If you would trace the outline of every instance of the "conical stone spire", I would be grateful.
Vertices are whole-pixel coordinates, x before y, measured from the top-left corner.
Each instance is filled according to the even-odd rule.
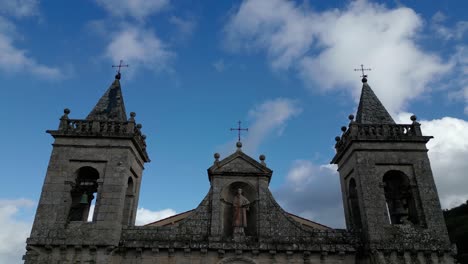
[[[86,118],[89,120],[97,120],[120,121],[127,121],[127,117],[123,98],[119,79],[120,79],[119,73],[116,78],[112,84],[100,99],[93,109]]]
[[[363,124],[395,124],[393,119],[380,101],[371,88],[367,83],[367,79],[365,83],[363,78],[363,85],[360,100],[356,117],[356,122]]]

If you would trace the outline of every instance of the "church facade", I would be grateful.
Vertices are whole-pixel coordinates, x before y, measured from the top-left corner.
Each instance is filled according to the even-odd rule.
[[[447,264],[454,263],[453,255],[455,251],[449,240],[425,145],[432,137],[423,135],[415,116],[409,124],[396,124],[364,79],[360,101],[356,117],[350,114],[348,127],[342,127],[343,134],[336,138],[336,154],[330,162],[338,165],[347,229],[333,229],[286,212],[278,205],[269,189],[269,183],[273,173],[267,166],[263,154],[257,160],[243,153],[241,141],[237,143],[237,151],[222,159],[218,153],[208,171],[209,191],[196,209],[143,226],[135,226],[136,211],[145,162],[150,162],[141,125],[136,123],[134,112],[127,117],[118,74],[115,80],[85,119],[71,119],[69,110],[65,109],[57,130],[48,130],[55,140],[34,222],[24,258],[26,264],[84,263],[121,264],[166,263],[248,263],[252,264],[275,263],[383,263],[436,263]],[[87,221],[90,210],[94,210],[92,221]]]

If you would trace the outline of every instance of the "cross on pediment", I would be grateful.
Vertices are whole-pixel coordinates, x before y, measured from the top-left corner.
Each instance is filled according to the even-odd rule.
[[[231,128],[230,130],[232,131],[237,130],[238,132],[238,140],[240,143],[241,139],[241,131],[248,131],[248,128],[241,128],[241,121],[238,121],[238,128]]]

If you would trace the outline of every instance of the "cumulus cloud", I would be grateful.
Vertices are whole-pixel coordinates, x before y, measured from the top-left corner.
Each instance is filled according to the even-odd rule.
[[[427,145],[429,150],[428,154],[430,159],[434,177],[443,208],[450,208],[459,205],[468,200],[468,191],[466,187],[468,184],[468,178],[466,173],[468,170],[468,164],[466,160],[468,156],[468,121],[456,118],[448,117],[442,117],[444,118],[431,120],[420,120],[422,132],[425,135],[435,136]],[[409,117],[413,114],[407,113],[400,113],[397,118],[397,122],[402,123],[408,123]]]
[[[136,19],[141,20],[166,8],[169,6],[169,0],[96,0],[97,3],[113,16],[126,17],[132,17]]]
[[[0,71],[11,74],[21,72],[26,72],[38,77],[48,79],[59,79],[65,77],[58,67],[51,67],[38,62],[31,56],[29,55],[27,50],[22,49],[15,47],[15,40],[21,36],[16,30],[16,26],[10,21],[0,15]]]
[[[10,200],[0,199],[0,206],[0,263],[23,263],[21,260],[25,252],[25,243],[26,239],[29,235],[31,228],[31,222],[29,222],[19,219],[19,214],[25,210],[33,208],[36,202],[26,199],[20,199]]]
[[[33,16],[35,16],[39,14],[39,1],[35,0],[0,0],[0,14],[8,15],[13,16],[19,18]]]
[[[225,26],[225,42],[228,49],[235,52],[249,51],[260,52],[265,51],[272,68],[276,70],[294,70],[311,89],[348,89],[357,100],[361,86],[355,73],[351,70],[364,60],[365,65],[372,67],[371,85],[383,102],[391,112],[397,112],[410,100],[429,90],[429,84],[452,68],[453,64],[443,62],[437,55],[424,51],[417,43],[423,24],[421,17],[410,8],[400,7],[390,9],[383,5],[361,0],[351,2],[342,10],[334,9],[321,12],[316,12],[303,5],[297,5],[294,1],[278,0],[263,1],[259,0],[244,0]]]
[[[308,160],[296,160],[293,163],[287,175],[285,182],[281,187],[274,191],[275,196],[282,207],[287,211],[312,220],[325,225],[336,228],[345,228],[344,210],[342,203],[340,182],[338,174],[334,165],[318,165]]]
[[[153,211],[143,208],[138,208],[137,212],[136,221],[135,225],[143,225],[163,219],[172,216],[176,214],[176,211],[172,209],[165,209],[158,211]]]
[[[132,65],[129,69],[130,73],[134,72],[139,66],[150,70],[159,71],[169,69],[169,64],[175,55],[167,47],[156,35],[152,30],[128,25],[112,35],[112,39],[106,49],[105,56],[112,60],[116,60],[116,58],[123,58],[127,62]]]

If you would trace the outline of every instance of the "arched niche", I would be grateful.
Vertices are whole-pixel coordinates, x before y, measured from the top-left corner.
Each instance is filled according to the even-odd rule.
[[[133,218],[135,192],[135,188],[134,181],[133,177],[129,176],[127,182],[127,187],[125,197],[124,207],[123,211],[122,224],[125,225],[133,225],[133,221],[132,216]]]
[[[410,183],[410,180],[406,174],[397,170],[390,170],[384,174],[383,178],[384,188],[384,192],[389,220],[391,224],[408,224],[406,223],[418,224],[419,222],[414,193]]]
[[[95,208],[95,198],[97,197],[98,187],[99,172],[94,168],[89,166],[85,166],[78,169],[75,174],[75,180],[70,194],[72,201],[69,212],[68,217],[68,221],[87,221],[90,214],[90,210]],[[95,216],[92,211],[93,219]]]
[[[352,229],[356,229],[358,230],[362,228],[361,214],[360,209],[356,184],[355,178],[351,178],[349,182],[348,191],[348,203],[349,211],[351,218],[351,223]]]
[[[234,203],[236,195],[238,195],[239,189],[242,190],[242,195],[247,199],[249,203],[244,207],[249,209],[246,212],[246,218],[247,226],[243,229],[244,235],[249,236],[255,236],[257,233],[257,212],[258,208],[257,201],[257,191],[251,184],[244,182],[234,182],[225,186],[224,186],[221,192],[221,210],[222,214],[221,221],[221,225],[223,228],[223,235],[226,237],[232,237],[235,231],[234,225],[235,211],[235,207]]]

